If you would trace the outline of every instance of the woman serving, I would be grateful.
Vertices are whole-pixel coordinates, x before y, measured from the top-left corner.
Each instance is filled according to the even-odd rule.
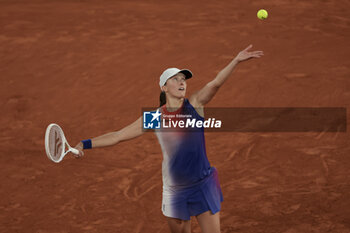
[[[211,166],[207,158],[205,145],[204,132],[203,126],[192,129],[187,129],[183,130],[179,129],[168,130],[156,129],[155,132],[162,149],[163,157],[162,167],[163,185],[162,212],[166,217],[171,233],[191,233],[191,227],[190,217],[195,215],[203,233],[220,233],[220,221],[219,214],[223,197],[216,168]],[[159,83],[161,90],[159,112],[164,116],[163,119],[173,119],[179,116],[190,116],[190,120],[204,121],[204,107],[214,96],[230,75],[237,64],[243,61],[253,58],[258,58],[263,55],[263,51],[248,51],[253,45],[249,45],[246,49],[242,50],[224,69],[219,72],[217,76],[202,88],[187,99],[185,96],[187,85],[186,80],[192,77],[191,71],[186,69],[169,68],[162,73]],[[79,142],[75,148],[79,150],[78,158],[84,155],[83,149],[87,149],[115,145],[121,142],[135,138],[143,134],[142,123],[142,116],[133,123],[118,131],[105,134],[101,136]]]

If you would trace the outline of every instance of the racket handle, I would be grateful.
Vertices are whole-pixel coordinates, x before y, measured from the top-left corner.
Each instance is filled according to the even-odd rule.
[[[75,154],[77,154],[75,155],[79,154],[79,151],[77,149],[73,148],[71,148],[70,151]]]

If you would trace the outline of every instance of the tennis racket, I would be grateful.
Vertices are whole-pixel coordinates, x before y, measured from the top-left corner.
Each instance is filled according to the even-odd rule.
[[[71,147],[68,143],[60,126],[54,123],[52,123],[47,127],[45,135],[45,147],[46,153],[49,159],[56,163],[59,163],[64,157],[67,153],[71,152],[75,154],[79,154],[79,151],[76,149]]]

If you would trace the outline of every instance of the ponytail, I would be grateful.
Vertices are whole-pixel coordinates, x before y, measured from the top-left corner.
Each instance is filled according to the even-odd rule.
[[[164,91],[163,90],[160,94],[160,107],[164,105],[165,103],[166,105],[166,95]]]

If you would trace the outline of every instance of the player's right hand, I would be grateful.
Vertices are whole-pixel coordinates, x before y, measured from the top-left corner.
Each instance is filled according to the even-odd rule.
[[[83,147],[83,146],[82,142],[80,142],[75,146],[75,150],[76,148],[79,152],[79,154],[75,155],[77,154],[72,154],[76,157],[74,158],[79,158],[83,156],[84,156]]]

